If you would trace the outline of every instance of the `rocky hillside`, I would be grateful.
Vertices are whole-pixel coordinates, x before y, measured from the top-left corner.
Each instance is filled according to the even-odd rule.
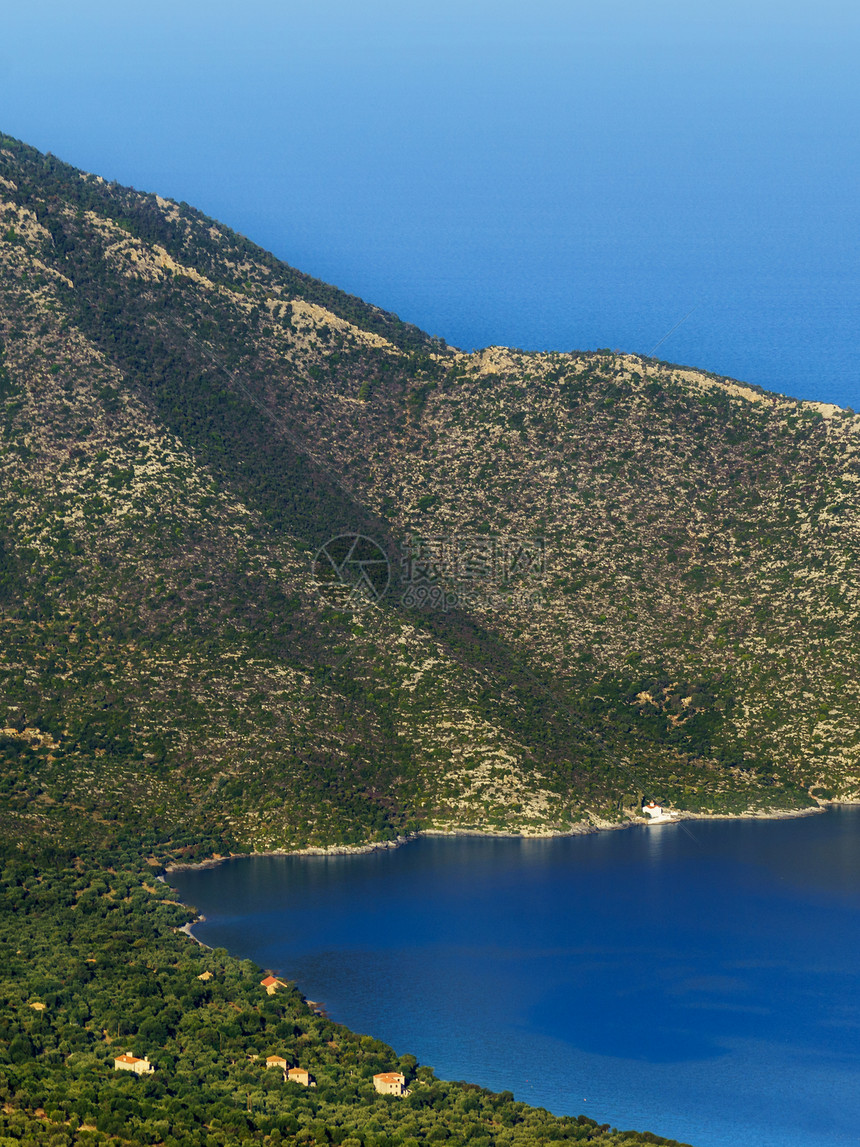
[[[795,401],[687,368],[608,352],[540,355],[497,347],[467,356],[372,306],[303,275],[190,207],[104,182],[0,135],[0,738],[3,817],[17,835],[103,841],[129,834],[162,855],[384,839],[419,828],[465,827],[536,832],[624,820],[646,796],[699,812],[787,808],[860,794],[857,600],[860,419],[843,410]]]

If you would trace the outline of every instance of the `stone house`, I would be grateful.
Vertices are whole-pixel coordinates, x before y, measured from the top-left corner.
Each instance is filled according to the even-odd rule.
[[[405,1077],[402,1073],[394,1072],[387,1072],[374,1075],[373,1078],[374,1087],[378,1093],[402,1096],[406,1094],[405,1081]]]

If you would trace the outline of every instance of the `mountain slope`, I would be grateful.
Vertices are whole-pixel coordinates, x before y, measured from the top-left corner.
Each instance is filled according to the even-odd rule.
[[[467,356],[387,314],[299,273],[193,209],[108,183],[0,137],[2,336],[0,478],[0,725],[6,762],[1,799],[18,835],[60,832],[77,841],[135,837],[163,855],[383,839],[418,828],[488,828],[532,832],[620,821],[650,795],[695,812],[791,808],[858,794],[857,543],[858,418],[781,397],[685,368],[613,353],[533,355],[499,348]],[[390,562],[391,584],[371,586],[372,602],[345,601],[314,555],[337,535],[369,537]]]

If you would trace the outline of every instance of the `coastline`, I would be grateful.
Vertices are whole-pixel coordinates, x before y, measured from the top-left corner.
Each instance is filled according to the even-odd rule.
[[[212,947],[206,944],[193,934],[192,929],[193,925],[205,921],[205,916],[199,914],[194,920],[187,922],[176,930],[181,933],[185,934],[201,947],[212,952]]]
[[[482,846],[476,841],[479,836],[488,835],[473,831],[458,833],[451,830],[431,833],[436,837],[461,835],[472,839],[473,845],[467,839],[463,845],[464,854],[463,863],[469,865],[471,856],[480,861],[477,871],[481,871],[483,865],[494,867],[498,849],[515,867],[529,857],[534,858],[539,866],[544,863],[540,858],[547,857],[547,863],[552,871],[561,870],[561,879],[565,880],[565,867],[570,860],[591,890],[590,895],[596,887],[602,896],[602,884],[591,879],[595,871],[603,872],[605,861],[610,881],[614,882],[613,872],[618,870],[612,863],[616,853],[624,857],[654,857],[660,867],[679,858],[681,866],[678,870],[687,873],[687,885],[676,885],[674,880],[658,887],[677,893],[694,886],[699,873],[695,862],[689,867],[687,861],[701,854],[709,870],[714,856],[724,855],[720,842],[727,842],[729,856],[736,842],[742,849],[742,856],[753,861],[761,870],[765,884],[774,883],[773,850],[776,849],[780,857],[779,863],[793,871],[794,841],[819,842],[834,840],[842,833],[856,833],[858,823],[856,810],[860,805],[860,801],[847,802],[829,802],[827,806],[811,806],[807,808],[777,809],[763,813],[757,809],[757,815],[738,816],[724,815],[715,818],[705,814],[685,816],[685,821],[719,819],[723,825],[716,825],[711,829],[705,828],[700,831],[691,823],[685,826],[703,846],[701,850],[686,836],[670,835],[662,825],[654,825],[651,833],[643,832],[633,833],[630,838],[618,837],[610,841],[606,836],[582,843],[540,844],[530,846],[508,845],[503,841]],[[392,1042],[398,1053],[407,1051],[417,1055],[421,1063],[431,1063],[439,1067],[439,1076],[451,1079],[466,1079],[497,1092],[503,1088],[509,1088],[520,1102],[526,1102],[533,1106],[543,1106],[559,1115],[574,1115],[581,1109],[593,1115],[599,1110],[604,1113],[599,1118],[614,1122],[616,1126],[624,1126],[657,1128],[657,1132],[666,1135],[676,1135],[685,1141],[700,1142],[700,1138],[690,1132],[684,1133],[679,1129],[673,1128],[667,1116],[663,1112],[664,1124],[660,1122],[651,1109],[640,1106],[635,1115],[629,1115],[622,1122],[615,1119],[617,1112],[613,1106],[619,1095],[625,1099],[627,1095],[625,1089],[630,1079],[635,1083],[637,1056],[630,1057],[630,1074],[625,1074],[626,1068],[619,1073],[618,1080],[612,1079],[612,1089],[607,1100],[603,1093],[596,1099],[592,1094],[592,1085],[580,1093],[589,1097],[588,1106],[571,1106],[569,1095],[573,1090],[554,1092],[548,1097],[543,1094],[536,1096],[531,1087],[533,1080],[532,1072],[505,1074],[508,1069],[503,1064],[500,1068],[496,1049],[505,1045],[488,1042],[488,1046],[493,1052],[482,1052],[483,1062],[476,1066],[471,1060],[459,1061],[453,1066],[450,1058],[442,1059],[443,1052],[437,1052],[435,1047],[428,1047],[424,1042],[427,1038],[426,1032],[417,1024],[414,1028],[408,1028],[397,1013],[400,1027],[396,1029],[403,1044],[393,1039],[385,1026],[389,1017],[383,1017],[384,1023],[377,1018],[372,1023],[367,1016],[364,1022],[356,1022],[349,1010],[353,1001],[339,998],[326,983],[308,980],[308,967],[313,975],[317,970],[311,965],[302,964],[301,972],[286,947],[276,952],[275,947],[261,948],[249,954],[247,947],[242,949],[243,931],[236,931],[212,940],[214,944],[220,944],[237,957],[250,957],[266,965],[266,971],[294,982],[301,997],[312,997],[316,1000],[324,999],[331,1010],[333,1022],[343,1023],[353,1031],[367,1032],[373,1037]],[[389,879],[385,874],[394,870],[401,871],[397,856],[383,854],[366,864],[362,861],[343,863],[315,862],[310,865],[286,866],[282,869],[280,864],[272,866],[264,865],[225,871],[223,878],[232,889],[234,879],[238,882],[231,894],[235,896],[236,889],[242,889],[246,881],[254,884],[257,880],[269,882],[274,886],[281,880],[290,883],[292,879],[303,880],[306,870],[317,873],[323,883],[337,885],[343,874],[349,873],[347,880],[357,879],[356,888],[362,888],[369,877],[360,874],[369,872],[374,878],[381,877],[384,884]],[[410,861],[405,853],[401,858],[405,863],[405,870],[412,874],[422,870],[425,857],[434,865],[437,854],[446,859],[450,853],[459,854],[460,846],[452,839],[449,848],[442,848],[432,842],[416,851],[416,856]],[[806,826],[796,825],[761,827],[756,822],[790,820],[820,812],[827,812],[831,807],[834,815]],[[589,1073],[594,1066],[594,1074],[597,1078],[605,1068],[599,1057],[603,1054],[605,1045],[598,1040],[596,1048],[588,1045],[587,1053],[596,1056],[594,1064],[588,1067]],[[758,917],[754,914],[748,917],[742,912],[738,918],[742,930],[756,929]],[[800,872],[798,884],[799,901],[806,901],[808,892],[805,872]],[[201,967],[216,967],[208,961],[218,958],[203,949],[197,954],[201,961]],[[774,894],[781,905],[785,892],[782,883],[783,877],[778,873],[780,884],[774,884]],[[672,1077],[672,1068],[663,1062],[662,1067],[654,1069],[655,1073],[662,1071],[666,1073],[659,1078],[668,1082]],[[654,957],[657,964],[661,959],[668,968],[671,961],[664,954],[673,950],[668,946]],[[732,931],[728,929],[729,939],[724,946],[729,958],[733,958]],[[588,858],[588,863],[579,868],[574,859],[584,853]],[[350,943],[350,929],[341,928],[341,940]],[[675,913],[679,917],[697,919],[698,913]],[[802,945],[805,926],[801,918],[798,934]],[[221,911],[216,906],[221,892],[216,892],[215,898],[211,902],[216,913]],[[240,893],[235,902],[241,911],[245,899]],[[543,992],[543,986],[539,978],[532,977],[529,983],[538,985]],[[587,916],[588,926],[594,928],[595,917]],[[451,1032],[451,1026],[446,1023],[435,1026]],[[649,1036],[642,1036],[642,1041],[647,1053]],[[563,901],[554,898],[546,903],[556,906]],[[686,895],[678,899],[685,905],[691,904]],[[441,879],[445,880],[449,870],[441,868]],[[455,1031],[449,1042],[453,1045],[459,1037]],[[348,896],[343,902],[352,908],[353,900]],[[482,959],[482,949],[476,949],[476,960]],[[535,942],[538,955],[543,951],[543,945]],[[215,875],[215,888],[219,886],[222,878]],[[690,1069],[690,1078],[697,1078],[696,1069]],[[685,1108],[680,1114],[686,1119],[690,1114]],[[590,900],[583,901],[583,905],[593,905],[594,897]],[[730,1084],[735,1076],[729,1073],[726,1078]],[[194,892],[189,889],[189,898],[193,903]],[[422,934],[437,936],[436,930]],[[577,1047],[576,1055],[587,1054]],[[661,938],[670,934],[667,930],[660,933]],[[592,861],[597,861],[598,869],[592,868]],[[742,883],[746,883],[747,873],[742,875]],[[682,961],[678,966],[686,976]],[[449,1056],[449,1049],[446,1043],[444,1054]],[[214,874],[207,874],[206,885]],[[726,901],[730,903],[733,897],[727,894]],[[568,1072],[563,1079],[569,1079],[573,1074]],[[662,928],[663,922],[655,921],[658,927]],[[660,943],[669,945],[669,941],[661,939]],[[642,1033],[637,1033],[634,1038],[638,1041]],[[186,932],[193,934],[192,928],[185,928]],[[315,1006],[309,1002],[308,1007],[313,1011]],[[266,898],[259,903],[265,908]],[[722,1087],[726,1080],[720,1080],[718,1084]],[[473,1031],[475,1027],[466,1027],[469,1032]],[[731,824],[735,820],[746,823]],[[701,1070],[709,1072],[711,1068],[707,1067]],[[338,987],[342,987],[343,981],[339,980]],[[635,883],[636,877],[635,870],[632,877]],[[284,933],[288,936],[288,930],[285,926]],[[619,919],[617,913],[611,919]],[[465,978],[463,982],[469,984],[469,979]],[[309,878],[313,883],[314,878],[312,874]],[[371,999],[380,993],[374,992]],[[545,1013],[541,1022],[546,1022]],[[500,904],[504,905],[505,901],[500,899]],[[655,835],[654,829],[661,830]],[[205,893],[201,887],[201,897]],[[759,1023],[758,1019],[749,1022]],[[732,893],[730,886],[726,891]],[[278,908],[273,900],[272,906]],[[702,1121],[708,1122],[703,1115]],[[509,840],[512,834],[506,834]],[[714,852],[719,847],[720,853]],[[686,948],[679,951],[686,953]],[[192,957],[197,950],[192,950]],[[469,872],[467,867],[462,871]],[[758,866],[760,860],[765,861]],[[495,882],[490,887],[495,888]],[[409,1018],[407,1011],[405,1018]]]
[[[857,806],[860,801],[822,801],[816,805],[795,809],[754,810],[742,813],[700,813],[683,811],[670,820],[653,822],[646,818],[632,818],[622,822],[583,823],[567,830],[548,830],[528,833],[468,828],[436,829],[422,829],[390,840],[351,845],[312,846],[299,849],[279,849],[214,855],[201,861],[172,863],[163,867],[164,874],[182,871],[191,871],[215,867],[232,860],[269,857],[358,855],[398,848],[422,837],[454,837],[459,836],[535,840],[562,838],[608,831],[624,830],[635,826],[660,827],[670,824],[682,824],[688,820],[780,820],[821,814],[829,808]]]

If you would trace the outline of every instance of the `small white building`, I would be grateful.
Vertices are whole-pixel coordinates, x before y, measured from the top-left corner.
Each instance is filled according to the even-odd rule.
[[[402,1073],[394,1072],[378,1073],[373,1076],[374,1087],[378,1093],[402,1096],[406,1094],[405,1081],[405,1077]]]
[[[114,1062],[115,1070],[121,1070],[130,1071],[140,1075],[153,1073],[154,1069],[150,1063],[147,1057],[140,1058],[127,1053],[124,1053],[116,1057]]]
[[[672,822],[676,822],[681,819],[679,813],[666,808],[653,800],[643,805],[642,810],[643,816],[647,819],[650,824],[658,824]]]

